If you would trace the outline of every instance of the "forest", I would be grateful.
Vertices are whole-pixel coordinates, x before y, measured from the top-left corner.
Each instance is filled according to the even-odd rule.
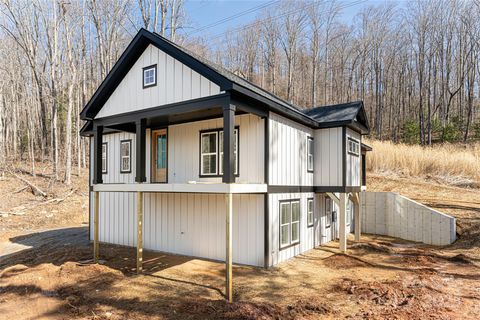
[[[56,178],[70,185],[71,175],[87,165],[88,140],[78,135],[82,124],[79,113],[138,30],[142,27],[155,32],[213,61],[302,109],[363,99],[368,114],[372,138],[427,146],[443,142],[468,142],[480,138],[480,117],[478,113],[480,70],[480,1],[416,0],[401,2],[368,2],[364,0],[335,1],[321,0],[291,0],[267,1],[250,9],[257,16],[252,22],[242,24],[214,36],[206,35],[207,30],[248,12],[228,13],[221,21],[208,21],[203,25],[193,24],[186,0],[0,0],[0,165],[12,160],[28,161],[35,175],[37,162],[51,161]],[[358,10],[352,18],[346,19],[345,11]]]

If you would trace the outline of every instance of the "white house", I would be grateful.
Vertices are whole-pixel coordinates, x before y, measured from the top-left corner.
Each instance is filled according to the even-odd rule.
[[[365,182],[365,152],[369,148],[362,144],[362,136],[370,131],[362,102],[325,106],[303,111],[245,80],[213,64],[154,33],[141,29],[132,41],[81,113],[81,118],[87,121],[81,133],[91,138],[90,221],[91,238],[94,242],[95,258],[98,258],[98,242],[137,246],[138,268],[141,272],[142,250],[146,249],[217,260],[227,261],[227,296],[231,299],[231,263],[269,267],[338,237],[341,250],[346,250],[346,233],[355,230],[356,240],[360,235],[360,193]]]

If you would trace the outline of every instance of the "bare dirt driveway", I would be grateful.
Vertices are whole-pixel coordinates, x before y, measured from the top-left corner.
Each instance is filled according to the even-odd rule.
[[[135,275],[135,249],[101,244],[101,264],[91,264],[92,251],[84,221],[84,208],[88,196],[80,190],[73,193],[65,201],[43,205],[48,199],[33,199],[31,195],[19,193],[23,199],[4,199],[27,208],[26,214],[0,218],[2,225],[9,233],[0,240],[0,319],[241,319],[480,319],[480,261],[478,233],[480,229],[478,205],[473,199],[479,195],[478,191],[431,184],[378,177],[371,179],[371,190],[379,186],[419,199],[427,192],[429,204],[443,207],[458,218],[461,234],[455,245],[444,247],[430,247],[385,237],[364,236],[361,243],[349,242],[349,254],[342,254],[337,250],[338,244],[334,242],[297,257],[268,270],[239,266],[234,267],[234,304],[226,303],[223,296],[224,282],[224,267],[222,263],[151,252],[145,252],[145,272],[141,275]],[[52,197],[62,199],[70,190],[53,191]],[[1,181],[7,187],[14,192],[19,188],[10,181]],[[41,223],[53,210],[57,211],[47,224]],[[3,202],[3,211],[9,207]]]

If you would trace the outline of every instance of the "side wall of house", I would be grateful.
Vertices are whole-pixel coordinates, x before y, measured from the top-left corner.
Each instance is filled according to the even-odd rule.
[[[360,153],[361,145],[361,135],[357,132],[347,128],[346,132],[347,140],[346,148],[348,148],[348,140],[349,138],[353,139],[359,143],[359,154],[357,155],[351,154],[346,152],[347,161],[346,180],[346,186],[352,186],[361,187],[361,151]]]
[[[156,47],[150,44],[132,67],[101,109],[95,118],[100,118],[123,113],[144,109],[177,102],[219,94],[220,90],[219,86],[209,80]],[[157,85],[143,89],[143,68],[152,65],[157,65]]]
[[[204,258],[216,260],[225,260],[225,196],[221,194],[154,193],[144,193],[144,210],[143,239],[145,249]],[[233,263],[244,264],[258,266],[264,266],[264,200],[263,195],[233,195]],[[100,192],[100,209],[99,236],[101,242],[130,246],[136,246],[136,194],[128,192]],[[93,222],[90,226],[91,239],[93,239]],[[91,211],[90,221],[93,221],[93,212]],[[93,195],[90,202],[93,208]]]
[[[342,127],[337,128],[331,128],[315,130],[314,149],[315,169],[314,182],[315,186],[343,186],[343,160],[342,156],[343,134]]]
[[[269,115],[269,138],[270,142],[269,151],[269,185],[313,186],[313,173],[307,171],[307,136],[313,136],[312,129],[285,118],[277,114],[271,112]]]

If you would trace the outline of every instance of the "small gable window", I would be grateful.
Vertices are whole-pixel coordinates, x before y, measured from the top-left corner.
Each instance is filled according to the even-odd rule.
[[[146,88],[151,87],[156,85],[157,81],[156,73],[157,69],[157,66],[155,65],[151,65],[153,66],[150,66],[143,68],[143,88]]]

